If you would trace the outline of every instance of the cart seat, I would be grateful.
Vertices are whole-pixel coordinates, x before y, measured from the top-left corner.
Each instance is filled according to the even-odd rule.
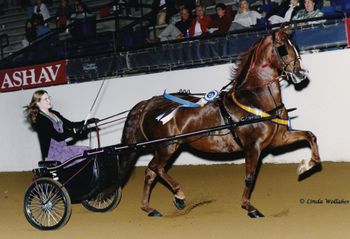
[[[38,164],[39,167],[42,168],[47,168],[59,166],[61,163],[60,161],[56,161],[52,160],[47,161],[43,160],[44,161],[39,161]]]

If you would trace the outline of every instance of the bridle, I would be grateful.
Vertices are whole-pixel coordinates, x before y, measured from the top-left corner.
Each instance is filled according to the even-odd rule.
[[[287,62],[285,61],[284,57],[288,55],[288,49],[285,43],[282,44],[281,43],[281,41],[277,41],[274,34],[272,34],[272,41],[274,50],[279,60],[282,64],[283,65],[282,72],[281,76],[287,76],[287,75],[295,73],[295,66],[298,60],[299,62],[301,59],[300,55],[293,43],[287,37],[287,41],[290,46],[292,46],[293,50],[295,55],[294,58]],[[291,71],[287,71],[287,68],[291,65],[292,65],[292,69]],[[276,44],[280,44],[280,46],[276,47]]]
[[[307,71],[301,69],[297,71],[296,70],[296,65],[297,61],[301,62],[301,57],[298,51],[295,46],[289,38],[287,38],[287,40],[288,44],[292,47],[295,55],[293,59],[288,62],[284,61],[284,57],[288,55],[288,49],[285,43],[281,44],[281,41],[277,41],[274,34],[272,34],[273,43],[273,47],[278,59],[282,63],[283,67],[281,71],[280,77],[285,80],[290,79],[294,84],[298,84],[303,81],[307,78]],[[292,65],[292,69],[291,70],[287,70],[287,68]],[[277,47],[276,48],[276,43],[281,45]]]

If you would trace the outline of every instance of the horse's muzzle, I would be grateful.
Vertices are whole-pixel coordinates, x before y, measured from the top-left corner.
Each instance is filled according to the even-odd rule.
[[[295,70],[289,74],[289,78],[292,82],[293,84],[297,85],[301,83],[306,80],[308,80],[308,75],[306,70],[301,69],[297,71]]]

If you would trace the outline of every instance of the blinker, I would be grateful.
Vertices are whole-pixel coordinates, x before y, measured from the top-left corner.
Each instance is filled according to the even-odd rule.
[[[285,45],[281,45],[283,46],[280,46],[276,48],[278,53],[280,56],[281,57],[287,56],[288,55],[288,51],[286,46]]]

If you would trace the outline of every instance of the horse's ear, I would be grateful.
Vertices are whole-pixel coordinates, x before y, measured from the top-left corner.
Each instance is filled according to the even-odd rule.
[[[292,32],[292,28],[291,24],[284,24],[286,25],[281,25],[280,30],[282,32],[288,35],[289,36]]]
[[[285,39],[285,38],[289,38],[287,37],[292,33],[291,26],[290,24],[286,25],[281,25],[281,26],[275,33],[275,38],[277,41],[281,41]]]

